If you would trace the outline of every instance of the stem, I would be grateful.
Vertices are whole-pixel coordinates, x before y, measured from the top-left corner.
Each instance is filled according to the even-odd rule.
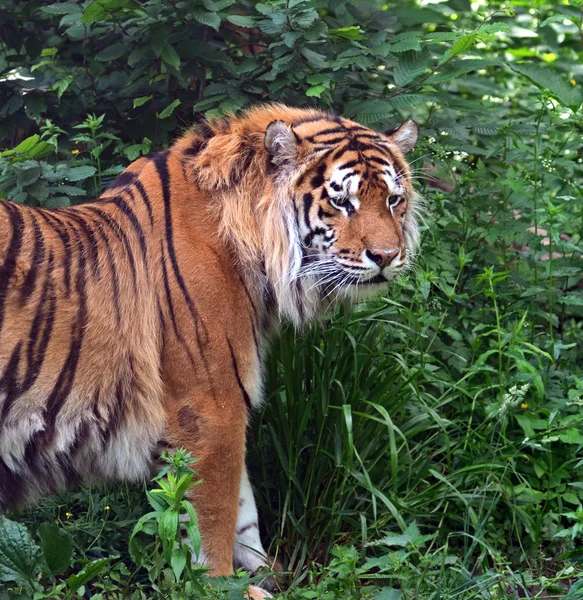
[[[497,303],[496,295],[493,283],[493,273],[489,280],[490,289],[494,306],[497,328],[498,361],[499,384],[500,392],[502,389],[502,347],[501,326],[500,315]]]

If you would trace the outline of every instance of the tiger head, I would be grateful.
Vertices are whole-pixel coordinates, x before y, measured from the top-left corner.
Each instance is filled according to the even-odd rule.
[[[410,171],[404,156],[415,147],[420,132],[417,124],[409,120],[394,130],[379,133],[346,119],[317,111],[272,105],[254,109],[238,125],[232,121],[227,125],[222,143],[216,138],[209,141],[209,149],[215,144],[217,151],[205,163],[210,167],[208,176],[203,173],[204,160],[198,161],[197,170],[199,179],[222,181],[230,199],[223,201],[223,220],[229,233],[241,230],[235,237],[248,243],[254,237],[247,226],[242,230],[243,213],[228,213],[244,203],[235,197],[239,193],[249,196],[249,189],[265,187],[255,200],[253,209],[260,222],[256,237],[261,240],[264,269],[277,297],[280,312],[297,323],[303,323],[322,311],[333,301],[344,298],[355,300],[380,292],[387,283],[411,264],[419,239],[416,215],[418,208]],[[236,152],[227,147],[227,141],[237,147]],[[238,157],[227,165],[228,156]],[[249,255],[248,248],[240,252]]]
[[[374,293],[410,264],[418,244],[415,195],[412,188],[410,171],[404,157],[416,144],[420,128],[410,119],[394,130],[381,134],[345,119],[334,118],[324,121],[307,119],[291,125],[281,121],[271,122],[266,130],[265,145],[273,167],[283,179],[290,180],[303,261],[296,276],[312,279],[322,299],[346,296],[357,298]]]

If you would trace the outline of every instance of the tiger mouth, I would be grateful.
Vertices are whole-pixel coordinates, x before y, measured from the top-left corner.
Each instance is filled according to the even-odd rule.
[[[380,284],[387,283],[388,280],[380,273],[367,279],[355,276],[348,278],[347,283],[350,284],[360,285],[364,284],[368,285],[373,284]]]

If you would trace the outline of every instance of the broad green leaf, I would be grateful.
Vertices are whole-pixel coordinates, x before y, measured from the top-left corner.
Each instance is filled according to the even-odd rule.
[[[316,85],[308,88],[305,94],[309,97],[321,97],[321,95],[326,89],[326,87],[322,85]]]
[[[188,500],[183,500],[181,503],[181,507],[185,510],[188,515],[188,520],[184,521],[183,524],[186,530],[188,539],[195,557],[198,558],[200,554],[201,542],[201,538],[198,526],[197,516],[193,506]]]
[[[360,26],[349,26],[347,27],[331,29],[327,32],[331,35],[330,36],[353,41],[361,39],[363,38],[362,32]]]
[[[95,560],[89,563],[80,571],[66,580],[67,590],[66,598],[68,599],[72,598],[79,588],[90,582],[105,571],[111,561],[117,559],[119,556],[109,556],[111,557],[102,558]]]
[[[179,546],[175,546],[172,550],[171,558],[170,562],[176,581],[179,581],[182,574],[186,566],[187,558],[187,552],[185,548]]]
[[[572,294],[567,295],[563,296],[559,299],[559,303],[571,306],[579,306],[583,307],[583,296]]]
[[[21,524],[9,520],[2,515],[0,519],[0,581],[15,581],[29,583],[34,579],[37,568],[37,558],[40,553],[40,549],[33,541],[27,529]]]
[[[20,189],[31,184],[35,183],[39,178],[41,174],[41,168],[38,166],[36,166],[31,168],[23,170],[18,174],[17,181],[17,185]]]
[[[133,108],[135,108],[139,107],[143,105],[147,102],[153,98],[150,94],[149,96],[145,96],[139,97],[134,99],[133,104]]]
[[[163,110],[159,115],[159,119],[164,119],[170,117],[174,111],[176,107],[180,105],[181,104],[181,100],[180,99],[176,99]]]
[[[228,21],[238,26],[245,28],[252,28],[256,26],[256,20],[252,17],[241,15],[231,15],[227,17]]]
[[[181,60],[179,55],[170,44],[166,44],[161,53],[162,59],[170,66],[177,70],[180,68]]]
[[[403,87],[416,79],[426,72],[432,62],[429,55],[424,52],[407,51],[401,54],[394,71],[394,75],[395,85],[400,88]]]
[[[573,86],[569,80],[563,75],[555,71],[549,67],[534,63],[511,64],[513,70],[527,77],[539,88],[549,90],[557,99],[562,104],[574,110],[578,109],[583,101],[583,95],[579,87]]]
[[[207,26],[211,27],[217,31],[219,30],[221,19],[219,15],[215,13],[211,12],[203,11],[199,9],[192,10],[193,17],[200,23]]]
[[[84,165],[77,167],[69,168],[66,173],[66,179],[73,182],[80,181],[88,178],[92,176],[96,173],[96,168],[88,165]]]
[[[41,118],[41,114],[46,111],[47,106],[45,98],[43,96],[34,94],[35,93],[28,93],[25,98],[25,109],[27,116],[37,121]]]
[[[127,45],[121,44],[114,44],[104,49],[95,55],[95,59],[102,62],[108,62],[119,58],[125,54],[127,50]]]
[[[374,595],[374,600],[401,600],[402,596],[402,592],[393,588],[383,588],[375,597]]]
[[[72,2],[65,2],[63,3],[56,3],[48,5],[49,6],[40,7],[41,11],[48,14],[60,15],[67,14],[80,13],[82,9],[79,5]]]
[[[86,7],[81,20],[82,23],[87,23],[96,21],[100,21],[108,16],[108,12],[98,0],[95,0]]]
[[[303,47],[300,51],[303,56],[308,60],[308,62],[316,68],[325,68],[327,65],[327,61],[326,56],[309,49],[310,48]]]
[[[69,534],[63,529],[52,523],[42,523],[39,528],[40,546],[46,563],[50,572],[54,575],[62,574],[70,565],[73,549],[73,543]]]
[[[476,32],[471,32],[471,33],[464,35],[455,41],[453,45],[449,50],[445,52],[441,59],[439,61],[440,65],[444,63],[453,57],[459,54],[468,50],[473,46],[477,39],[478,35]]]

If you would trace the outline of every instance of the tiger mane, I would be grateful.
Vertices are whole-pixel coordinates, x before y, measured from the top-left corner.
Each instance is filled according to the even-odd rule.
[[[233,248],[243,274],[251,285],[257,288],[263,276],[273,291],[280,316],[288,317],[297,325],[303,324],[318,308],[317,295],[306,293],[297,279],[303,256],[293,203],[293,185],[297,179],[310,165],[309,159],[288,169],[277,169],[277,177],[265,146],[265,131],[272,121],[281,121],[288,124],[308,119],[326,118],[327,114],[317,110],[296,109],[282,105],[257,106],[238,116],[204,121],[178,143],[188,157],[193,177],[200,190],[205,193],[208,207],[219,223],[219,234]]]

